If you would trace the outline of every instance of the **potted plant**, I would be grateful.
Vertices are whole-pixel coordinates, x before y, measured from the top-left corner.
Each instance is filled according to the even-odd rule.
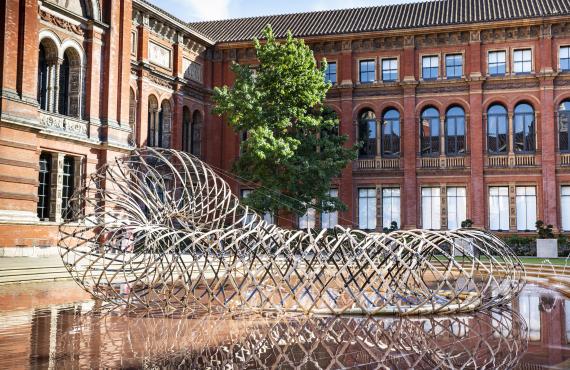
[[[552,225],[545,225],[544,221],[539,220],[536,222],[537,238],[536,244],[537,252],[537,257],[542,258],[554,258],[558,257],[558,242],[554,235]]]

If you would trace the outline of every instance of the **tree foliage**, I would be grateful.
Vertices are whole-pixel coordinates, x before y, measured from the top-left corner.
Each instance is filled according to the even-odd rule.
[[[303,215],[309,207],[329,211],[342,210],[346,208],[338,199],[328,195],[332,179],[340,174],[350,161],[356,157],[356,147],[345,148],[347,137],[338,134],[339,122],[334,111],[326,108],[323,102],[331,85],[324,79],[325,59],[319,68],[312,52],[303,40],[293,38],[290,31],[283,42],[277,41],[269,25],[263,32],[264,42],[255,39],[254,44],[259,64],[255,67],[233,63],[232,69],[236,77],[233,87],[214,88],[215,114],[224,115],[234,131],[247,137],[241,144],[241,154],[234,165],[234,172],[240,177],[252,181],[258,185],[244,202],[260,212],[271,212],[275,214],[282,209]]]

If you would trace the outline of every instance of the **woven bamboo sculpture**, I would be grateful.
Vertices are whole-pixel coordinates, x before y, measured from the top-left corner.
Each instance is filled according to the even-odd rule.
[[[91,176],[84,188],[78,190],[70,201],[75,211],[73,221],[61,226],[60,251],[65,264],[76,281],[94,296],[112,305],[136,309],[159,309],[166,312],[184,309],[218,312],[251,310],[346,314],[421,314],[466,312],[507,303],[523,288],[524,270],[520,261],[501,240],[489,233],[473,229],[449,231],[407,230],[387,234],[362,232],[337,226],[331,230],[286,230],[266,223],[257,214],[240,204],[227,183],[210,167],[195,157],[175,150],[145,148],[110,163]]]

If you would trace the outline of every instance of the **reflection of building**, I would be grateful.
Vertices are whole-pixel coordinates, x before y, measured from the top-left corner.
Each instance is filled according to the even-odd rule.
[[[239,152],[240,137],[210,112],[212,87],[232,84],[231,62],[256,64],[251,40],[269,22],[280,37],[289,27],[309,44],[318,59],[325,57],[329,61],[326,77],[334,84],[327,98],[340,120],[340,132],[364,143],[358,160],[345,170],[333,189],[349,208],[338,215],[338,222],[376,230],[396,220],[401,227],[453,228],[469,217],[478,226],[513,232],[533,229],[536,218],[570,232],[570,187],[570,147],[568,123],[570,108],[570,10],[567,1],[544,2],[524,0],[503,8],[500,3],[470,2],[471,12],[455,12],[456,1],[446,1],[188,24],[142,0],[101,1],[11,0],[4,5],[0,59],[2,63],[2,87],[0,139],[0,246],[53,244],[71,194],[97,166],[125,153],[134,145],[171,146],[200,156],[213,165],[228,171]],[[317,212],[307,216],[306,224],[320,226],[323,222]],[[278,219],[281,223],[295,225],[297,221]],[[234,184],[236,193],[246,189]]]

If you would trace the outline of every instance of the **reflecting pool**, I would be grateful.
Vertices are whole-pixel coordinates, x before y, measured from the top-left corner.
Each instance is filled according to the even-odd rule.
[[[570,301],[555,292],[533,285],[527,285],[520,296],[508,307],[465,315],[399,318],[391,317],[272,315],[253,314],[240,316],[199,314],[165,318],[158,314],[128,316],[104,310],[72,282],[0,286],[0,368],[178,368],[247,369],[266,368],[334,369],[343,368],[376,369],[444,369],[465,368],[510,369],[570,368]]]

